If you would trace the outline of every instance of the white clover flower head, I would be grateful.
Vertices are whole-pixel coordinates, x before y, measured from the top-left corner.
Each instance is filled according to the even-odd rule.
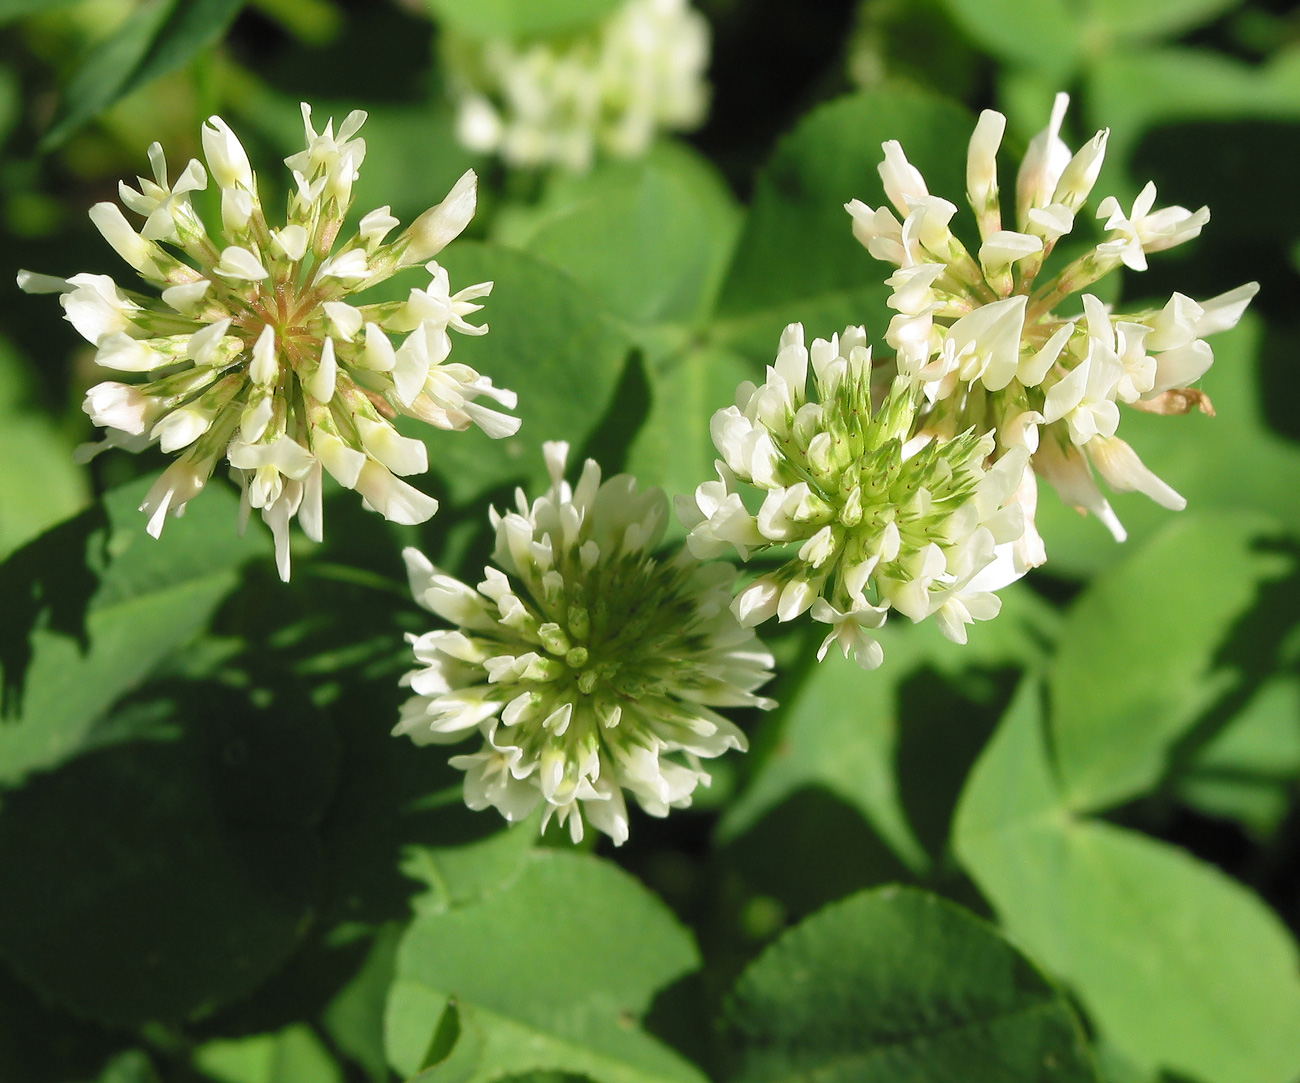
[[[710,94],[704,76],[711,51],[707,21],[684,0],[630,0],[589,30],[557,38],[522,41],[468,39],[445,27],[441,37],[450,90],[458,105],[457,130],[462,143],[473,151],[498,154],[510,165],[528,167],[557,165],[578,172],[588,169],[598,153],[631,158],[646,153],[659,130],[691,130],[703,122]]]
[[[785,562],[758,577],[737,596],[732,608],[743,624],[753,625],[773,617],[789,622],[810,609],[813,619],[832,625],[820,656],[836,641],[866,669],[881,664],[881,650],[871,635],[893,608],[916,622],[935,614],[945,635],[964,643],[966,622],[996,615],[998,604],[992,592],[1026,569],[1014,556],[1025,522],[1017,495],[1029,453],[1021,447],[1003,455],[991,469],[985,465],[995,449],[994,435],[970,430],[943,441],[917,430],[919,393],[907,377],[898,377],[878,404],[873,403],[871,353],[861,326],[805,347],[802,325],[793,324],[784,331],[778,355],[763,385],[741,384],[735,405],[715,413],[712,430],[720,456],[719,478],[678,501],[678,516],[689,529],[688,547],[702,559],[735,549],[743,559],[765,550],[779,551]],[[740,497],[741,485],[763,493],[761,507],[751,515]],[[994,585],[986,570],[1001,561],[1015,572]],[[806,394],[810,363],[815,398]]]
[[[1032,455],[1032,468],[1074,506],[1097,515],[1121,541],[1124,531],[1093,479],[1094,469],[1115,489],[1142,491],[1170,508],[1183,499],[1152,475],[1117,433],[1121,404],[1160,413],[1182,412],[1209,401],[1187,387],[1214,362],[1205,336],[1234,326],[1259,286],[1253,282],[1202,304],[1177,293],[1164,308],[1113,313],[1086,289],[1119,266],[1145,271],[1147,255],[1198,237],[1210,211],[1155,207],[1156,187],[1148,183],[1127,214],[1113,196],[1101,200],[1095,216],[1104,220],[1105,239],[1039,283],[1044,266],[1092,193],[1104,160],[1108,131],[1099,132],[1074,154],[1060,136],[1069,96],[1059,94],[1048,126],[1031,141],[1016,179],[1015,231],[1004,228],[995,157],[1005,128],[1005,116],[987,109],[979,118],[967,152],[967,200],[976,217],[981,244],[973,255],[948,228],[955,207],[931,193],[897,141],[884,144],[880,172],[886,195],[903,220],[854,200],[847,205],[854,234],[873,257],[896,265],[887,342],[895,349],[897,370],[924,390],[920,429],[946,440],[970,429],[997,432],[997,455],[1021,445]],[[1046,555],[1031,520],[1019,551],[1033,564]],[[1063,300],[1081,293],[1084,319],[1057,311]],[[1035,504],[1023,491],[1018,501],[1032,518]]]
[[[620,844],[628,837],[627,794],[655,817],[689,804],[696,786],[710,783],[700,761],[748,746],[743,732],[712,708],[774,706],[754,691],[771,677],[772,657],[728,609],[736,570],[725,562],[701,563],[684,550],[665,560],[655,557],[668,517],[668,503],[660,489],[639,490],[634,478],[623,474],[602,481],[598,464],[588,459],[576,487],[563,480],[568,444],[544,445],[553,485],[531,505],[520,491],[515,511],[492,513],[496,548],[477,590],[438,569],[413,547],[404,551],[414,598],[452,627],[410,637],[419,666],[402,679],[413,691],[395,731],[421,744],[455,742],[476,731],[484,738],[481,750],[449,761],[465,772],[464,795],[469,808],[495,807],[512,822],[544,805],[543,827],[554,816],[581,840],[585,821]]]
[[[322,471],[361,493],[366,506],[399,523],[419,523],[434,515],[438,503],[399,478],[428,470],[425,444],[399,434],[391,422],[400,414],[458,431],[476,423],[495,438],[515,432],[519,421],[477,400],[513,407],[516,398],[465,364],[445,365],[453,344],[448,332],[482,335],[488,327],[467,323],[491,282],[452,292],[444,268],[427,261],[431,282],[402,302],[354,305],[346,298],[432,256],[464,229],[474,211],[475,175],[468,171],[445,199],[389,244],[383,238],[398,225],[386,206],[363,217],[357,235],[338,243],[366,145],[357,135],[366,114],[354,110],[335,131],[332,119],[317,133],[307,104],[302,106],[307,148],[286,159],[294,180],[285,225],[272,229],[264,213],[250,159],[236,135],[220,117],[210,117],[201,131],[207,166],[191,160],[172,185],[161,145],[149,147],[152,176],[121,187],[122,204],[145,220],[138,233],[115,204],[98,203],[90,215],[107,240],[146,282],[147,292],[127,292],[107,276],[80,274],[66,280],[20,272],[17,283],[28,292],[58,292],[67,319],[95,348],[99,366],[143,377],[138,383],[105,382],[88,391],[84,411],[106,430],[105,440],[80,452],[83,459],[110,446],[138,451],[154,443],[182,457],[156,483],[142,506],[154,535],[201,490],[223,457],[243,490],[244,519],[255,507],[274,534],[280,575],[289,578],[289,522],[297,515],[308,537],[320,541]],[[193,192],[206,189],[209,174],[221,190],[221,230],[211,230],[190,202]]]

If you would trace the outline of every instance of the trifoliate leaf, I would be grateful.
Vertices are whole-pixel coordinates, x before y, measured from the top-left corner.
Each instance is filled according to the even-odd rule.
[[[138,506],[150,482],[145,480],[112,491],[98,504],[24,546],[0,566],[0,593],[9,605],[0,632],[4,724],[0,726],[0,784],[15,784],[31,771],[60,763],[93,738],[93,725],[124,694],[139,685],[162,659],[182,646],[205,626],[219,603],[235,587],[239,565],[269,550],[268,538],[256,529],[241,539],[236,536],[236,497],[218,481],[210,484],[182,518],[171,521],[159,540],[147,536]]]
[[[1008,934],[1051,972],[1072,986],[1101,1036],[1139,1069],[1162,1068],[1210,1083],[1290,1083],[1300,1065],[1300,952],[1282,923],[1247,888],[1177,848],[1101,822],[1080,818],[1067,809],[1049,764],[1037,686],[1027,682],[974,771],[962,795],[955,826],[955,849],[962,863],[994,905]]]

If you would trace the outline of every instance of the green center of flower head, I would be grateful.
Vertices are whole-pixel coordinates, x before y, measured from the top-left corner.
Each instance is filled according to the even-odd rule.
[[[826,525],[836,543],[830,555],[817,564],[829,566],[838,558],[850,561],[893,551],[910,552],[938,538],[938,527],[973,493],[982,471],[979,465],[988,452],[988,442],[972,430],[943,445],[923,440],[910,443],[917,411],[914,395],[906,381],[895,380],[878,406],[873,406],[870,365],[841,364],[816,379],[822,402],[787,411],[787,426],[772,430],[783,464],[782,479],[788,486],[807,480],[810,499],[791,516],[797,521]]]
[[[688,803],[695,786],[709,780],[699,761],[745,745],[743,734],[710,707],[772,705],[753,691],[770,676],[771,658],[729,610],[735,571],[727,564],[702,564],[684,552],[662,562],[653,555],[667,522],[667,501],[660,490],[639,491],[629,475],[602,480],[598,466],[590,460],[572,490],[562,478],[566,445],[546,445],[555,484],[531,506],[520,493],[517,510],[493,517],[498,543],[483,582],[475,590],[437,570],[415,550],[405,552],[415,599],[457,627],[414,638],[416,658],[426,666],[405,679],[417,695],[405,705],[399,730],[419,741],[447,741],[477,727],[486,741],[480,753],[451,760],[466,771],[466,798],[472,807],[495,806],[515,820],[542,801],[564,821],[583,808],[569,826],[580,836],[583,815],[619,841],[626,836],[625,789],[654,815]]]
[[[681,597],[683,567],[623,556],[615,561],[594,566],[589,572],[576,560],[566,561],[567,568],[556,567],[560,581],[543,576],[530,599],[541,617],[533,634],[550,656],[563,662],[563,668],[553,667],[555,681],[571,680],[581,694],[612,703],[620,699],[634,699],[665,688],[666,649],[679,639],[689,652],[691,635],[683,635],[683,620],[689,616],[690,605]]]
[[[663,536],[667,504],[658,489],[638,494],[630,477],[611,479],[601,493],[598,471],[588,470],[572,499],[577,502],[600,499],[600,514],[587,514],[579,524],[570,513],[576,505],[543,499],[503,518],[496,561],[511,572],[511,582],[491,575],[479,590],[496,600],[501,611],[497,628],[484,637],[483,650],[498,652],[482,660],[490,678],[513,676],[514,686],[503,680],[497,698],[509,699],[523,687],[531,687],[531,700],[514,708],[521,713],[549,715],[557,702],[607,729],[619,726],[624,706],[656,699],[672,714],[674,693],[708,686],[710,621],[730,597],[721,593],[702,608],[700,593],[724,590],[732,575],[725,567],[703,568],[687,556],[663,562],[650,555]],[[526,545],[514,543],[526,527],[531,532]]]
[[[851,613],[883,619],[883,608],[893,606],[918,620],[993,560],[995,545],[1018,536],[1016,513],[995,521],[1024,464],[1017,455],[992,479],[984,464],[993,449],[993,437],[970,430],[944,442],[916,432],[918,390],[905,377],[896,378],[877,404],[873,403],[871,355],[860,327],[804,347],[802,328],[793,324],[783,336],[780,352],[762,387],[741,386],[737,405],[716,414],[712,431],[726,468],[719,482],[701,485],[693,505],[681,504],[682,519],[693,528],[689,542],[697,556],[711,556],[734,544],[744,558],[751,549],[773,549],[788,556],[783,566],[760,577],[736,599],[735,613],[748,624],[775,616],[787,621],[822,600],[814,615],[831,623]],[[741,481],[766,492],[761,507],[751,516],[734,487]],[[810,361],[815,399],[806,397]]]

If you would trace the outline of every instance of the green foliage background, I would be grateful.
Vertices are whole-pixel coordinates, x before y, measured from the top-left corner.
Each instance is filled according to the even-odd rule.
[[[1300,1078],[1300,635],[1300,429],[1295,368],[1300,347],[1300,14],[1274,0],[701,0],[715,34],[713,114],[703,131],[578,177],[512,174],[457,147],[435,57],[439,21],[471,34],[572,30],[611,8],[605,0],[78,0],[0,0],[0,263],[56,274],[120,271],[84,213],[142,167],[154,138],[178,161],[196,152],[200,120],[219,110],[245,139],[265,186],[300,139],[298,100],[324,115],[369,110],[358,208],[388,203],[406,221],[437,200],[469,165],[483,178],[480,215],[444,258],[455,284],[495,279],[486,338],[458,340],[457,355],[520,394],[518,437],[426,433],[441,512],[422,528],[398,528],[360,510],[352,493],[328,499],[326,544],[295,549],[293,583],[275,580],[264,533],[236,537],[234,492],[219,479],[154,543],[134,508],[163,458],[112,454],[76,467],[91,354],[47,298],[5,293],[0,316],[0,1073],[3,1083],[556,1083],[577,1078],[600,1083],[993,1083],[1291,1083]],[[1123,547],[1044,492],[1039,515],[1051,562],[1006,592],[1004,613],[956,648],[929,626],[889,626],[881,670],[811,660],[818,633],[802,626],[776,632],[778,712],[742,718],[754,751],[718,762],[712,787],[665,822],[635,815],[627,846],[573,845],[465,809],[444,754],[390,738],[408,662],[402,633],[426,627],[404,586],[399,549],[414,542],[445,566],[474,576],[487,550],[485,505],[539,480],[541,440],[558,438],[671,493],[689,491],[712,470],[708,418],[771,358],[781,327],[798,319],[816,336],[864,321],[878,336],[888,318],[883,270],[851,237],[844,201],[880,202],[880,141],[899,138],[936,193],[961,201],[965,142],[980,107],[1009,114],[1008,164],[1045,120],[1056,90],[1074,93],[1069,142],[1110,127],[1110,153],[1097,191],[1128,199],[1150,178],[1165,201],[1214,210],[1203,237],[1113,286],[1127,300],[1205,297],[1257,278],[1262,292],[1202,383],[1219,416],[1126,416],[1123,435],[1190,503],[1180,516],[1128,495],[1114,502],[1132,535]]]

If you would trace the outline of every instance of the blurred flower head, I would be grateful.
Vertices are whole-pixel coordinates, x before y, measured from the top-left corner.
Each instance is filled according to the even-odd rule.
[[[493,560],[476,589],[440,571],[415,548],[404,551],[414,599],[453,627],[410,637],[419,666],[402,680],[414,690],[395,731],[423,744],[455,742],[476,731],[484,738],[481,750],[449,761],[465,772],[464,799],[473,810],[493,806],[512,822],[545,805],[543,825],[556,815],[578,841],[585,820],[621,844],[629,835],[625,792],[656,817],[689,804],[696,786],[710,781],[700,761],[747,745],[743,733],[711,708],[774,705],[754,691],[771,677],[772,657],[728,609],[735,569],[724,563],[700,563],[684,551],[662,561],[653,555],[668,520],[668,502],[660,489],[641,491],[629,474],[602,480],[598,465],[589,459],[575,488],[563,479],[567,444],[544,445],[553,485],[531,505],[520,491],[515,511],[491,514],[497,537]]]
[[[1013,221],[1005,222],[995,159],[1006,123],[1004,115],[986,110],[980,116],[967,151],[967,199],[979,226],[980,248],[972,255],[948,226],[958,207],[931,193],[899,143],[887,141],[879,171],[895,213],[854,200],[847,205],[855,235],[872,255],[899,268],[891,277],[893,317],[886,338],[897,354],[897,370],[922,386],[926,402],[920,430],[946,439],[971,427],[997,433],[997,454],[1018,446],[1031,452],[1033,471],[1053,484],[1065,501],[1097,515],[1121,541],[1125,531],[1096,483],[1094,469],[1117,491],[1139,490],[1170,509],[1183,508],[1185,500],[1145,467],[1130,446],[1117,436],[1121,404],[1157,413],[1181,412],[1209,401],[1189,388],[1214,362],[1206,336],[1233,326],[1258,288],[1254,282],[1202,303],[1176,292],[1164,307],[1114,313],[1087,289],[1119,266],[1145,271],[1148,256],[1196,237],[1209,218],[1209,209],[1155,208],[1156,187],[1148,183],[1127,212],[1113,196],[1097,205],[1105,239],[1072,258],[1042,282],[1044,265],[1086,204],[1101,170],[1109,132],[1101,131],[1073,154],[1059,136],[1069,97],[1059,94],[1048,126],[1031,141],[1016,178]],[[1030,515],[1020,554],[1030,564],[1042,563],[1046,553],[1032,521],[1034,494],[1026,490],[1022,501]],[[1061,314],[1064,301],[1081,293],[1082,313]]]
[[[966,640],[966,623],[995,616],[1001,605],[994,591],[1024,573],[1013,552],[1025,520],[1015,496],[1025,473],[1027,451],[1017,448],[986,469],[995,444],[992,434],[968,430],[947,441],[917,433],[918,397],[909,379],[900,376],[873,404],[871,353],[861,326],[805,347],[801,324],[785,330],[776,360],[763,385],[741,384],[736,405],[719,411],[712,421],[713,438],[721,457],[718,480],[701,485],[693,497],[678,498],[678,515],[691,530],[687,543],[696,557],[713,557],[733,547],[744,560],[757,551],[776,550],[785,558],[777,569],[761,575],[738,595],[732,608],[743,624],[753,625],[775,616],[786,622],[811,609],[812,618],[832,625],[820,655],[835,641],[865,669],[880,665],[881,649],[871,634],[894,608],[916,622],[933,615],[946,636],[960,643]],[[740,495],[746,485],[762,493],[761,507],[751,514]],[[816,398],[806,395],[810,361]]]
[[[704,120],[710,95],[704,77],[710,55],[708,22],[684,0],[631,0],[590,30],[557,38],[518,42],[505,39],[473,40],[446,28],[442,37],[450,91],[457,102],[459,139],[471,150],[498,154],[510,165],[526,167],[557,165],[576,171],[587,170],[598,152],[626,158],[645,154],[660,129],[693,129]]]
[[[115,203],[98,203],[89,214],[105,238],[146,283],[147,293],[124,289],[108,276],[81,273],[65,280],[21,271],[18,284],[30,292],[58,292],[68,321],[96,348],[96,363],[129,377],[90,388],[83,409],[107,436],[86,454],[116,446],[137,452],[155,443],[178,457],[153,486],[142,505],[154,536],[199,493],[223,458],[242,488],[244,516],[257,509],[274,533],[280,575],[289,578],[289,522],[297,515],[310,539],[321,540],[321,470],[362,495],[365,505],[397,523],[419,523],[434,515],[438,503],[399,478],[428,468],[425,443],[399,434],[391,422],[401,414],[450,430],[477,425],[498,438],[518,430],[518,420],[476,401],[484,398],[512,408],[516,397],[466,365],[449,363],[451,332],[482,335],[488,327],[467,322],[491,282],[452,292],[446,271],[431,258],[463,230],[475,211],[476,177],[466,172],[444,200],[389,242],[385,240],[399,223],[384,206],[361,217],[356,234],[338,242],[367,146],[357,133],[366,117],[360,110],[318,132],[304,103],[305,149],[285,159],[293,178],[285,224],[274,229],[266,217],[249,158],[235,134],[220,117],[210,117],[201,131],[207,167],[192,159],[172,182],[160,144],[149,147],[152,176],[120,187],[122,204],[143,222],[138,230]],[[353,305],[348,297],[419,263],[432,277],[401,302]],[[210,180],[220,189],[220,229],[210,228],[191,200]]]

